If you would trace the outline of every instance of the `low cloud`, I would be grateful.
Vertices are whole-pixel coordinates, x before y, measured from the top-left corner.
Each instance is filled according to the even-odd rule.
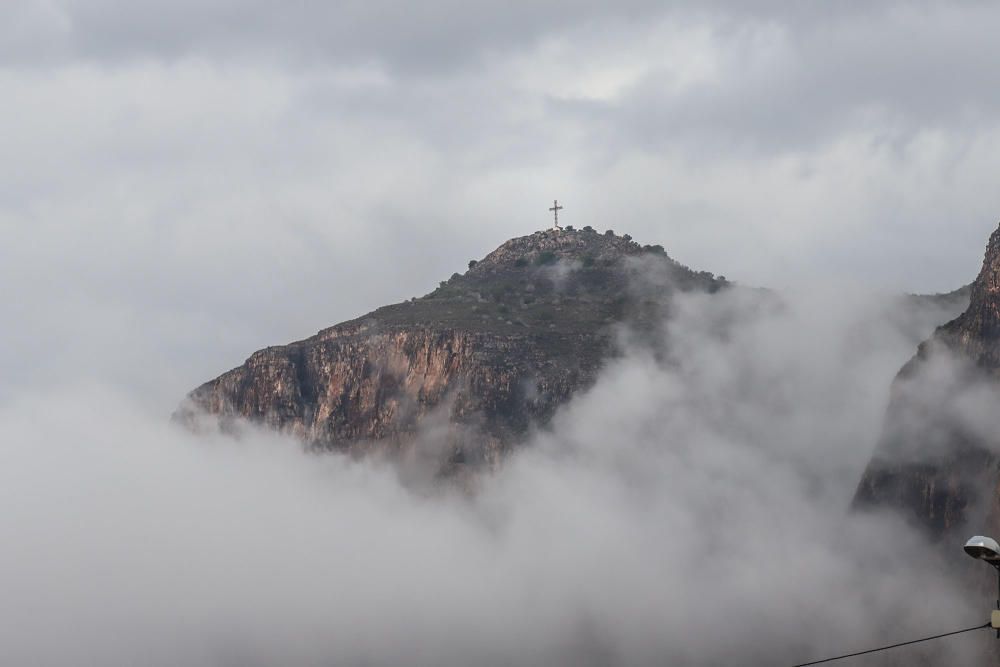
[[[951,567],[893,520],[844,514],[879,433],[892,376],[947,313],[869,296],[871,290],[945,291],[969,281],[1000,202],[994,181],[1000,134],[994,70],[996,7],[987,2],[827,4],[774,2],[646,3],[425,3],[414,17],[393,3],[164,2],[13,0],[0,7],[0,84],[8,94],[0,113],[0,281],[10,287],[0,305],[5,337],[0,359],[1,643],[13,664],[290,665],[781,664],[977,623],[986,607],[949,583]],[[473,494],[427,489],[427,469],[304,454],[295,443],[258,431],[237,442],[174,431],[165,419],[183,393],[266,345],[285,342],[422,292],[508,238],[547,226],[552,198],[566,202],[564,223],[629,233],[688,264],[745,282],[790,289],[764,305],[746,292],[677,299],[660,337],[625,337],[627,353],[498,472],[480,479]],[[943,664],[972,664],[977,639],[963,636],[931,648]],[[441,445],[431,427],[418,451],[434,456]],[[958,406],[980,416],[980,401]]]
[[[889,380],[933,322],[887,317],[895,302],[817,286],[784,298],[782,308],[756,308],[758,295],[742,290],[677,298],[659,349],[638,344],[606,369],[594,389],[578,397],[497,472],[480,477],[474,491],[406,485],[393,465],[341,456],[305,454],[295,442],[252,429],[240,440],[188,434],[112,386],[72,386],[43,394],[23,393],[0,410],[5,460],[0,468],[3,598],[0,607],[0,639],[12,664],[284,665],[621,665],[784,664],[979,623],[990,603],[964,597],[948,573],[964,556],[957,544],[943,560],[894,519],[846,515],[850,498],[880,428]],[[972,665],[984,644],[971,636],[927,648],[936,661]]]

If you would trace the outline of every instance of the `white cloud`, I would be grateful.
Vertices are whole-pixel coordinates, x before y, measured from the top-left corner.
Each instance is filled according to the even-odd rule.
[[[0,558],[5,594],[0,606],[0,634],[9,660],[40,665],[77,664],[82,657],[106,664],[192,665],[459,664],[783,664],[977,622],[990,603],[962,596],[943,574],[967,560],[958,548],[943,564],[896,522],[843,515],[878,428],[886,399],[885,382],[931,323],[902,330],[885,317],[889,304],[831,289],[766,309],[744,293],[681,299],[667,329],[668,351],[637,347],[607,369],[593,390],[568,405],[553,425],[468,495],[451,489],[409,491],[391,466],[339,456],[308,456],[275,435],[250,432],[240,441],[185,434],[118,390],[86,383],[20,397],[0,409],[5,462],[0,468],[0,529],[6,546]],[[971,638],[930,647],[937,661],[970,665],[981,645]]]
[[[878,307],[859,312],[813,290],[817,284],[914,291],[949,290],[973,278],[1000,203],[993,179],[1000,140],[993,75],[995,7],[987,3],[927,3],[926,15],[895,2],[826,6],[802,3],[633,3],[429,4],[315,3],[296,13],[282,3],[14,2],[0,8],[0,127],[0,320],[4,321],[0,409],[6,464],[0,468],[7,574],[5,645],[56,664],[82,652],[115,663],[151,655],[216,665],[291,658],[312,665],[335,649],[360,661],[432,663],[447,645],[450,659],[481,664],[506,656],[514,636],[524,662],[552,664],[551,657],[691,658],[747,650],[752,636],[782,637],[755,647],[750,661],[786,660],[879,638],[864,625],[874,618],[900,618],[893,631],[935,629],[965,612],[943,582],[920,580],[919,588],[940,593],[940,606],[912,605],[915,571],[886,568],[898,545],[864,545],[867,527],[841,528],[840,512],[872,443],[890,377],[916,341],[870,323]],[[632,356],[566,412],[555,434],[516,460],[473,501],[413,498],[388,470],[301,458],[274,441],[208,445],[165,430],[160,422],[185,392],[264,346],[293,340],[382,304],[421,294],[508,238],[545,227],[552,198],[564,202],[566,223],[630,233],[643,243],[661,243],[679,261],[747,283],[801,288],[807,295],[790,317],[751,325],[729,345],[710,340],[673,372]],[[707,520],[744,544],[756,566],[742,569],[701,555],[726,551],[728,540],[702,529]],[[680,325],[694,341],[706,311],[695,304]],[[794,535],[814,557],[792,561],[779,538]],[[718,617],[730,611],[752,624],[715,631]],[[829,590],[843,591],[843,605],[824,605]],[[863,351],[843,348],[867,330]],[[660,448],[665,431],[688,434]]]

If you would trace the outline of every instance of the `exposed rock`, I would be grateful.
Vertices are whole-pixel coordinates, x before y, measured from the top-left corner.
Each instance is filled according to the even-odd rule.
[[[915,357],[904,366],[894,382],[882,437],[859,485],[853,504],[857,508],[893,508],[922,528],[932,539],[959,538],[969,532],[1000,532],[1000,458],[1000,433],[983,427],[982,414],[996,400],[1000,363],[1000,228],[990,237],[982,269],[969,291],[969,306],[959,317],[940,327],[930,339],[921,344]]]
[[[626,322],[641,331],[662,317],[675,290],[717,291],[728,283],[708,273],[691,271],[668,257],[660,246],[641,246],[627,238],[587,231],[546,232],[512,239],[426,296],[379,309],[358,319],[329,328],[305,340],[256,352],[243,365],[193,390],[174,418],[192,424],[202,412],[214,416],[225,426],[241,418],[290,433],[316,448],[405,450],[422,430],[436,429],[435,439],[445,444],[439,456],[445,466],[496,461],[534,425],[545,424],[561,404],[594,381],[603,363],[614,353],[614,325]]]

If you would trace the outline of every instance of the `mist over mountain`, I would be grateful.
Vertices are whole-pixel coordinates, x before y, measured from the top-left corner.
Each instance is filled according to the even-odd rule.
[[[508,241],[480,260],[471,260],[465,273],[456,273],[428,295],[378,309],[362,317],[324,329],[310,339],[257,351],[243,365],[195,389],[173,417],[193,429],[216,424],[233,433],[244,420],[290,434],[315,449],[376,453],[396,458],[417,458],[431,471],[452,473],[498,466],[510,449],[549,425],[557,410],[575,395],[592,387],[602,369],[632,345],[647,344],[660,356],[672,345],[662,326],[674,313],[676,299],[685,294],[716,294],[723,290],[739,290],[749,308],[745,315],[784,307],[779,294],[734,285],[706,271],[695,271],[673,260],[660,245],[641,245],[629,236],[570,228],[541,231]],[[948,319],[968,305],[968,287],[948,294],[900,297],[883,315],[900,318],[900,328],[920,331],[926,318]]]
[[[423,581],[415,586],[384,574],[347,600],[330,590],[333,608],[348,614],[362,600],[390,599],[394,613],[439,616],[443,625],[418,623],[426,664],[701,664],[720,661],[771,664],[809,658],[982,614],[950,571],[949,555],[924,548],[924,537],[890,516],[849,516],[847,510],[886,410],[888,380],[922,339],[969,307],[969,287],[935,296],[876,296],[842,285],[815,285],[783,293],[747,288],[680,265],[658,246],[642,246],[625,236],[588,231],[544,232],[511,240],[425,297],[386,307],[297,343],[255,353],[247,363],[196,390],[174,419],[214,441],[210,422],[239,437],[223,451],[267,460],[252,465],[266,476],[282,473],[295,442],[313,450],[300,465],[316,467],[316,484],[333,484],[352,509],[326,517],[338,527],[328,538],[307,539],[336,568],[340,544],[365,545],[349,562],[381,561],[401,531],[420,544],[400,577],[417,568]],[[388,665],[404,659],[407,631],[392,627],[378,646],[336,633],[310,644],[303,665],[333,654]],[[961,644],[918,648],[866,664],[975,664],[988,645],[974,638]],[[723,597],[730,612],[755,619],[721,639],[710,632]],[[482,472],[462,491],[434,481],[441,473]],[[282,643],[262,638],[248,655],[283,655]],[[735,549],[747,570],[733,569],[709,555]],[[367,446],[324,427],[386,429],[363,432]],[[911,604],[917,589],[939,600],[933,608]],[[892,556],[903,544],[915,555],[903,567]],[[395,416],[406,394],[413,400],[405,423]],[[455,622],[466,640],[454,646],[448,638]],[[416,595],[409,602],[388,591],[401,586]],[[523,403],[495,399],[514,387]],[[442,553],[452,556],[433,566],[421,560]],[[369,397],[368,413],[358,410],[358,398]],[[329,421],[309,419],[325,408]],[[370,543],[369,530],[389,542]],[[335,451],[369,455],[344,459]],[[232,548],[246,540],[237,530]],[[266,433],[291,435],[289,443]]]
[[[897,510],[937,540],[959,541],[966,532],[989,534],[1000,531],[1000,461],[997,457],[1000,428],[995,409],[999,395],[997,379],[1000,368],[1000,246],[1000,228],[989,239],[981,271],[970,289],[970,305],[961,315],[938,328],[929,339],[921,343],[916,355],[902,369],[894,382],[883,434],[858,489],[854,504],[860,508]]]
[[[59,665],[83,654],[106,663],[214,665],[399,665],[615,665],[784,664],[980,619],[982,608],[949,579],[950,563],[924,548],[921,537],[890,517],[848,517],[846,510],[884,415],[888,379],[949,311],[936,301],[872,296],[836,284],[780,294],[748,289],[675,290],[668,310],[617,336],[618,351],[490,474],[479,476],[474,489],[413,483],[414,461],[304,452],[300,440],[251,425],[239,428],[240,438],[170,426],[113,388],[82,387],[44,396],[27,396],[3,409],[4,437],[19,464],[0,471],[1,527],[11,539],[0,565],[18,575],[8,583],[6,605],[23,613],[9,616],[0,633],[12,661]],[[899,664],[975,664],[982,644],[974,639],[896,654]],[[448,441],[447,428],[417,430],[415,447],[433,450]],[[935,599],[935,605],[915,604],[914,590]],[[720,628],[724,615],[744,621]],[[516,329],[504,321],[497,336]]]
[[[374,449],[393,455],[409,455],[422,432],[436,428],[442,444],[420,455],[442,468],[497,464],[512,445],[527,438],[531,428],[548,425],[557,409],[575,394],[592,386],[606,361],[622,352],[619,339],[626,327],[634,334],[653,334],[677,294],[692,292],[716,293],[729,284],[707,272],[696,272],[672,260],[661,246],[642,245],[610,230],[603,234],[588,228],[542,231],[508,241],[482,259],[470,261],[467,273],[453,275],[428,295],[379,309],[354,320],[328,328],[306,340],[257,352],[245,364],[196,389],[174,417],[194,426],[205,413],[217,416],[224,427],[232,428],[234,418],[244,418],[295,435],[314,447],[361,452]]]
[[[791,665],[981,624],[994,599],[992,572],[960,550],[968,534],[1000,531],[996,240],[978,280],[970,286],[1000,207],[996,178],[1000,143],[1000,4],[979,0],[796,3],[759,0],[506,1],[4,0],[0,8],[0,532],[0,663],[20,666],[139,665],[155,667],[439,667]],[[851,660],[858,667],[993,664],[999,642],[986,630]],[[559,221],[576,229],[534,231]]]

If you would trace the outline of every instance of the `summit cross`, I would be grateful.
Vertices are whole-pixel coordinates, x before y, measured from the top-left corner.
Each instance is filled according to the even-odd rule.
[[[558,212],[565,207],[559,205],[557,200],[554,200],[554,206],[548,209],[554,213],[554,225],[553,230],[560,230],[561,228],[558,222]]]

